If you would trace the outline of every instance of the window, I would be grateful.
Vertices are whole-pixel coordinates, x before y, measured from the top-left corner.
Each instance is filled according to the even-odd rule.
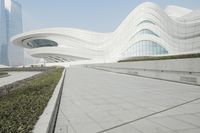
[[[28,46],[32,48],[45,47],[59,46],[58,45],[56,42],[50,40],[44,39],[34,39],[36,40],[32,40],[27,43]]]
[[[123,53],[123,57],[139,56],[148,56],[152,55],[167,54],[168,52],[168,51],[157,43],[149,40],[142,40],[144,41],[140,41],[132,45],[126,50]]]

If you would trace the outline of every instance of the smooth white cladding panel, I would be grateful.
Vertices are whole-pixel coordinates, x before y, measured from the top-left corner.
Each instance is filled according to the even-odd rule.
[[[37,57],[42,58],[46,57],[53,60],[55,55],[57,59],[62,57],[69,61],[72,56],[78,60],[87,58],[88,59],[95,59],[112,60],[119,59],[124,57],[139,56],[144,56],[166,54],[175,54],[196,52],[200,52],[200,11],[194,11],[180,7],[174,6],[169,6],[164,10],[157,5],[153,3],[149,2],[145,2],[134,9],[128,16],[119,26],[114,32],[108,33],[98,33],[84,30],[68,28],[55,28],[43,29],[21,34],[13,38],[13,42],[18,45],[26,48],[30,48],[30,55]],[[51,47],[42,45],[38,45],[39,47],[35,48],[28,46],[28,41],[23,41],[29,39],[31,36],[31,40],[45,39],[56,42],[58,46]]]

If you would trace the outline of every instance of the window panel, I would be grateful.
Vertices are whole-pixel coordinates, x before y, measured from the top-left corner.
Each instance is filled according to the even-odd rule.
[[[136,56],[146,56],[155,55],[162,54],[166,54],[168,53],[167,50],[160,45],[155,42],[147,40],[143,40],[145,41],[141,41],[134,44],[126,50],[123,54],[124,55],[127,57]]]
[[[36,40],[32,40],[27,43],[27,45],[31,47],[32,48],[44,47],[48,47],[57,46],[59,45],[55,42],[51,40],[43,39],[34,39]]]

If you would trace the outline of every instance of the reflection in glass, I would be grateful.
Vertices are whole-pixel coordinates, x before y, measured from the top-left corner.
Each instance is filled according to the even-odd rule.
[[[140,41],[132,45],[126,50],[123,53],[123,57],[139,56],[148,56],[152,55],[167,54],[168,52],[167,50],[157,43],[152,41],[146,40],[142,40],[144,41]]]
[[[59,45],[55,42],[51,40],[43,39],[34,39],[36,40],[32,40],[27,43],[27,45],[31,47],[32,48],[44,47],[48,47],[57,46]]]

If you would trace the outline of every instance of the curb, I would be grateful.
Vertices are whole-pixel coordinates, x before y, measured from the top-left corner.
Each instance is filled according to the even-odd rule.
[[[52,96],[49,101],[41,116],[40,115],[39,119],[36,124],[33,130],[33,133],[53,133],[54,131],[54,130],[56,123],[57,116],[59,108],[62,92],[64,80],[65,78],[66,69],[64,69],[62,73],[62,75],[52,95]]]

